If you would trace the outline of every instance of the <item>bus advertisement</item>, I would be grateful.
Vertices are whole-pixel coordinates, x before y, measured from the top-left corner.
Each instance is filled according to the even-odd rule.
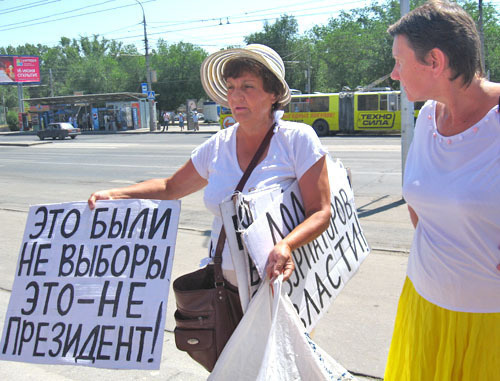
[[[290,103],[285,107],[283,119],[307,124],[313,127],[319,137],[337,133],[376,132],[401,132],[400,91],[383,91],[346,92],[334,93],[302,94],[292,95]],[[223,108],[220,116],[221,128],[227,128],[236,122],[228,109]],[[415,119],[424,102],[416,102],[415,106]]]

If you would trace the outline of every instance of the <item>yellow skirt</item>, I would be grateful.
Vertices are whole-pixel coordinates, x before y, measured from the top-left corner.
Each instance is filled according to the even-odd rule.
[[[403,381],[407,380],[424,381],[500,381],[500,313],[471,313],[451,311],[437,306],[427,301],[416,292],[410,280],[407,276],[399,302],[392,341],[385,370],[384,381]]]

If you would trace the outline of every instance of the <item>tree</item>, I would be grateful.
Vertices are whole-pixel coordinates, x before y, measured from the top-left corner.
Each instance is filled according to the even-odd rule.
[[[399,18],[399,2],[391,1],[383,6],[373,5],[363,8],[353,10],[349,13],[342,11],[338,18],[331,18],[327,25],[314,27],[309,33],[310,40],[315,41],[315,56],[320,60],[318,78],[316,82],[317,90],[325,92],[330,91],[340,91],[345,87],[354,88],[368,84],[390,72],[392,68],[391,50],[392,41],[386,31],[387,27]]]
[[[258,43],[268,46],[277,52],[283,60],[285,65],[285,78],[290,87],[293,88],[304,90],[306,86],[306,79],[305,70],[312,64],[310,58],[311,47],[308,39],[298,36],[298,22],[293,16],[283,15],[272,24],[265,23],[262,31],[251,34],[245,37],[244,41],[248,44]]]
[[[491,4],[483,4],[483,27],[485,51],[485,63],[486,75],[489,71],[491,81],[500,82],[500,15]],[[477,1],[466,0],[457,1],[471,16],[478,24],[479,20],[479,13]]]
[[[176,44],[168,45],[165,41],[160,39],[158,43],[156,52],[152,57],[152,66],[157,72],[158,82],[153,83],[153,88],[159,96],[156,101],[160,104],[156,108],[163,110],[174,110],[191,98],[199,99],[206,96],[200,81],[200,68],[201,64],[208,54],[204,50],[189,43],[180,42]]]

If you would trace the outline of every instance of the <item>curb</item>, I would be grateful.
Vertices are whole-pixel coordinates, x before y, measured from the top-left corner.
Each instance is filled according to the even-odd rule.
[[[50,141],[36,141],[32,142],[0,142],[0,146],[19,146],[26,147],[35,145],[46,144],[51,144],[54,142]]]
[[[148,129],[129,130],[123,131],[82,131],[80,135],[118,135],[151,134],[149,133],[156,134],[199,134],[210,133],[212,134],[217,132],[221,129],[217,129],[211,128],[213,129],[203,131],[203,130],[194,131],[190,130],[182,131],[158,131],[160,130],[151,131]],[[7,132],[0,132],[0,136],[36,136],[36,132],[30,131],[11,131]]]

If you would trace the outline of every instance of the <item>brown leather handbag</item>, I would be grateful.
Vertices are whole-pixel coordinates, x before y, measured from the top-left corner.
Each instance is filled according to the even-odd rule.
[[[196,271],[181,276],[174,281],[173,286],[177,307],[174,315],[176,322],[174,333],[177,348],[188,353],[193,359],[205,367],[208,371],[212,371],[219,356],[243,315],[242,309],[237,288],[224,280],[222,269],[222,253],[226,237],[224,227],[222,227],[219,236],[212,264]],[[235,191],[241,191],[248,178],[271,140],[275,127],[274,123],[263,140],[237,186]]]

